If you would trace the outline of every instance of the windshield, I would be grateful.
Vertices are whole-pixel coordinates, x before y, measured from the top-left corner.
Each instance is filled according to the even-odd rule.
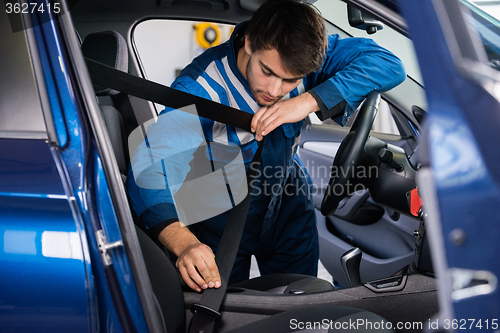
[[[401,84],[383,95],[389,98],[403,110],[411,110],[412,106],[416,105],[425,110],[427,107],[423,81],[412,40],[388,26],[384,26],[382,30],[380,30],[373,34],[369,34],[364,30],[354,28],[349,25],[347,4],[339,0],[335,1],[331,0],[319,0],[314,2],[314,6],[319,10],[326,20],[329,33],[334,34],[339,34],[342,38],[353,37],[369,38],[374,40],[377,44],[389,50],[402,60],[406,69],[407,79]]]
[[[470,25],[474,27],[479,35],[486,52],[490,65],[497,70],[500,70],[500,21],[491,15],[487,13],[475,4],[465,0],[460,1],[469,8],[471,14],[468,18]]]

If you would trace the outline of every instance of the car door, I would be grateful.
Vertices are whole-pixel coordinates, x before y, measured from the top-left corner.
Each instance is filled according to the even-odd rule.
[[[500,249],[498,219],[500,215],[499,167],[500,151],[497,146],[500,125],[498,83],[499,74],[494,65],[498,59],[498,21],[482,13],[469,3],[456,1],[426,0],[418,3],[405,1],[400,3],[413,37],[427,90],[429,113],[426,137],[427,160],[419,184],[425,191],[423,200],[429,215],[428,226],[440,287],[440,317],[432,321],[432,328],[442,328],[448,331],[463,329],[491,332],[498,330],[498,310],[500,306],[497,284],[500,269],[497,258]]]
[[[61,219],[62,211],[67,219],[65,229],[49,230],[33,240],[37,244],[41,243],[41,256],[63,256],[65,247],[69,247],[69,259],[79,259],[82,266],[79,271],[62,263],[54,268],[45,265],[43,270],[39,270],[33,285],[39,289],[40,294],[53,295],[54,303],[66,299],[66,304],[61,302],[55,310],[67,315],[62,322],[47,320],[47,327],[55,327],[55,331],[111,331],[122,330],[127,332],[144,331],[162,331],[163,326],[160,321],[143,261],[128,210],[124,214],[124,207],[128,207],[116,162],[110,153],[110,145],[99,110],[96,106],[96,99],[85,68],[77,37],[69,15],[62,15],[66,6],[50,7],[45,3],[36,3],[44,10],[14,11],[9,22],[23,23],[17,31],[8,31],[9,20],[2,20],[7,38],[22,37],[26,34],[25,46],[29,53],[29,60],[25,70],[33,68],[40,105],[33,112],[43,110],[43,114],[32,120],[12,109],[4,116],[28,127],[40,120],[47,128],[45,136],[38,137],[38,152],[36,146],[25,152],[26,166],[37,165],[43,162],[56,171],[51,180],[59,178],[59,187],[50,183],[51,188],[60,192],[43,192],[48,199],[57,199],[69,206],[38,222],[33,214],[29,215],[32,224],[42,228],[39,222],[47,220],[56,225],[55,218]],[[79,289],[75,287],[66,296],[62,288],[70,284],[69,276],[75,278],[80,272]],[[36,317],[29,317],[31,322],[20,322],[27,327],[21,331],[33,331],[41,329]],[[75,311],[67,305],[80,306],[72,321],[70,315]],[[66,279],[56,276],[59,271],[68,271]],[[23,294],[23,290],[18,286],[9,292]],[[40,211],[48,210],[49,205],[38,204]],[[80,312],[87,315],[84,320],[76,321]],[[17,276],[10,274],[6,277],[2,273],[4,279],[15,280]],[[10,91],[24,91],[24,86],[18,86]],[[21,155],[22,151],[14,151],[12,156]],[[45,300],[32,298],[43,305]],[[7,87],[10,82],[4,81],[1,85]],[[47,309],[41,308],[40,315],[44,314]],[[32,180],[40,182],[34,174]],[[44,176],[48,171],[42,170]],[[43,250],[48,246],[49,252]]]
[[[0,145],[0,331],[5,332],[36,332],[42,331],[61,332],[65,331],[86,332],[97,330],[97,320],[95,314],[96,292],[83,220],[67,190],[63,164],[59,158],[58,147],[67,145],[67,131],[56,133],[55,124],[61,115],[56,108],[51,112],[50,103],[56,92],[48,77],[44,79],[38,50],[35,44],[35,33],[33,29],[23,30],[23,26],[2,10],[0,17]]]

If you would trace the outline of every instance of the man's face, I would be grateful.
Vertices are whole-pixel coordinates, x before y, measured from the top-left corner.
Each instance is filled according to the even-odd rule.
[[[275,49],[258,51],[252,53],[249,49],[245,49],[250,56],[246,69],[246,75],[251,93],[256,102],[262,106],[270,106],[276,103],[284,96],[299,85],[303,77],[292,74],[284,69],[281,63],[281,58],[279,54]]]

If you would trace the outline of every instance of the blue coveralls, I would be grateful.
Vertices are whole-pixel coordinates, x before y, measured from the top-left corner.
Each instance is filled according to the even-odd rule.
[[[255,255],[262,275],[276,273],[295,273],[316,276],[319,253],[315,214],[311,194],[311,180],[294,148],[304,121],[291,124],[283,124],[266,136],[259,176],[253,187],[254,191],[241,243],[229,283],[234,283],[249,278],[250,255]],[[127,179],[127,187],[133,208],[153,234],[157,235],[169,224],[179,220],[179,216],[173,196],[191,169],[189,165],[196,147],[207,142],[238,146],[246,169],[257,148],[258,143],[251,134],[227,125],[177,111],[166,108],[158,117],[169,116],[168,120],[158,122],[148,130],[147,138],[133,158]],[[330,35],[328,39],[328,47],[324,64],[320,71],[307,75],[298,86],[283,98],[292,98],[308,90],[317,101],[320,108],[318,115],[321,120],[332,118],[343,126],[367,94],[372,90],[387,91],[402,82],[406,76],[403,65],[398,58],[369,39],[355,38],[342,39],[337,35]],[[245,22],[237,26],[228,42],[207,50],[183,70],[171,87],[254,114],[260,107],[252,98],[247,81],[237,67],[237,44],[244,35]],[[210,246],[215,253],[230,212],[226,212],[189,226],[200,241]],[[163,183],[162,186],[144,186],[136,182],[138,168],[133,164],[140,165],[158,151],[162,151],[157,157],[156,167],[142,168],[148,183]],[[207,157],[215,159],[209,145],[205,148]],[[145,150],[154,146],[155,152]],[[202,194],[209,198],[211,193]]]

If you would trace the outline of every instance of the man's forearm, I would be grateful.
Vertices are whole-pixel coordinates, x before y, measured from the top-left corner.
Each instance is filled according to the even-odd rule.
[[[180,256],[184,249],[191,245],[195,244],[200,243],[194,234],[186,227],[182,223],[178,222],[174,222],[162,230],[158,237],[159,240],[166,248],[177,256]]]

